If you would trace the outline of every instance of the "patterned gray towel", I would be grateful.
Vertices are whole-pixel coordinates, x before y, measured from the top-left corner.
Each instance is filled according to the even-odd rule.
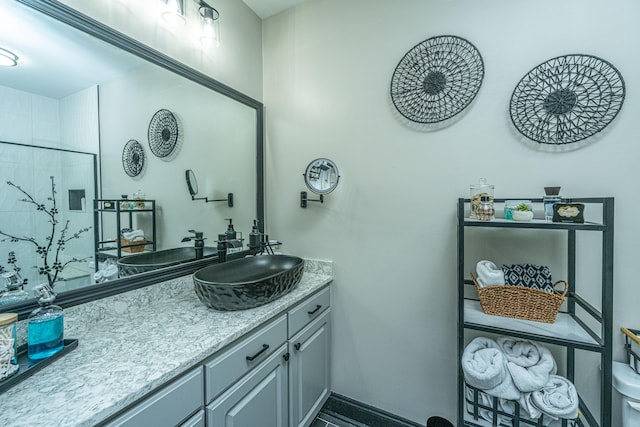
[[[505,281],[505,285],[510,286],[522,286],[552,293],[554,292],[553,283],[551,273],[548,267],[531,264],[512,264],[508,265],[503,265],[502,270],[504,273]]]

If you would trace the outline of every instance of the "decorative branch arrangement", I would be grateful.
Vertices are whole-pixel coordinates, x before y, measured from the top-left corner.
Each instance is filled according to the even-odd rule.
[[[64,226],[60,229],[58,237],[56,241],[56,230],[59,224],[57,217],[59,213],[56,203],[56,194],[54,177],[50,175],[51,183],[51,196],[46,199],[50,202],[52,206],[48,207],[43,203],[39,203],[28,193],[19,186],[7,180],[8,185],[14,187],[26,197],[20,200],[35,206],[37,210],[42,212],[48,216],[48,221],[51,225],[51,234],[45,238],[45,242],[42,244],[33,237],[24,236],[20,237],[10,234],[0,229],[0,235],[5,236],[1,241],[19,242],[21,241],[30,243],[34,245],[36,252],[43,260],[43,266],[33,266],[38,269],[39,274],[46,276],[48,284],[53,290],[55,282],[64,279],[58,277],[59,275],[68,264],[75,262],[83,262],[91,257],[79,258],[72,258],[64,263],[60,261],[60,257],[61,253],[65,248],[66,243],[73,239],[79,239],[81,234],[89,231],[92,227],[82,228],[73,234],[69,235],[69,220],[65,221]],[[9,257],[9,263],[15,265],[15,254]]]

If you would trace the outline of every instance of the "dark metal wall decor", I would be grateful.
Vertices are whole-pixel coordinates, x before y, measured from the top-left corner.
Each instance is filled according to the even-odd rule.
[[[148,139],[150,148],[153,154],[161,158],[169,156],[175,148],[178,141],[179,131],[178,123],[175,116],[169,110],[161,109],[154,114],[150,122],[148,130]]]
[[[422,124],[433,124],[449,119],[462,111],[470,104],[477,94],[484,78],[484,65],[480,53],[470,42],[457,36],[445,35],[430,38],[420,43],[407,52],[396,67],[391,80],[391,98],[398,112],[410,121]]]
[[[131,139],[125,145],[122,155],[122,161],[124,170],[128,176],[133,177],[138,176],[142,171],[144,169],[145,157],[144,151],[142,145],[136,140]]]
[[[518,131],[526,137],[538,143],[558,146],[574,143],[585,139],[603,130],[616,116],[620,110],[625,98],[625,83],[619,71],[610,63],[594,56],[581,54],[572,54],[557,57],[540,64],[523,77],[513,91],[510,104],[511,119]]]

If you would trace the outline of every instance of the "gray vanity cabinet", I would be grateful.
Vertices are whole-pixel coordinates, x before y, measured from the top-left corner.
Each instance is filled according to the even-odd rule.
[[[201,365],[170,384],[165,386],[160,390],[154,393],[143,401],[105,425],[109,427],[169,426],[183,425],[188,426],[195,426],[204,425],[197,423],[198,412],[202,407],[203,399],[202,395],[203,385],[203,371]]]
[[[310,425],[330,394],[330,310],[326,309],[314,320],[289,340],[291,354],[289,362],[289,393],[290,403],[289,426],[294,427],[306,427]]]
[[[308,427],[330,395],[330,288],[327,286],[298,304],[209,358],[187,373],[142,400],[108,423],[107,427],[148,426],[215,427]]]
[[[280,427],[288,425],[288,368],[284,357],[287,352],[287,345],[283,344],[256,368],[244,377],[207,406],[207,427],[233,427],[243,426]]]

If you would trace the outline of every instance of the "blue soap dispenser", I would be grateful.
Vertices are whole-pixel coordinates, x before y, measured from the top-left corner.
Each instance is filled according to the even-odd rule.
[[[41,296],[38,302],[40,307],[31,312],[28,318],[28,356],[30,360],[39,360],[49,357],[63,349],[64,345],[63,332],[64,327],[63,312],[61,307],[53,304],[56,295],[48,284],[44,284],[39,287],[39,291]]]

